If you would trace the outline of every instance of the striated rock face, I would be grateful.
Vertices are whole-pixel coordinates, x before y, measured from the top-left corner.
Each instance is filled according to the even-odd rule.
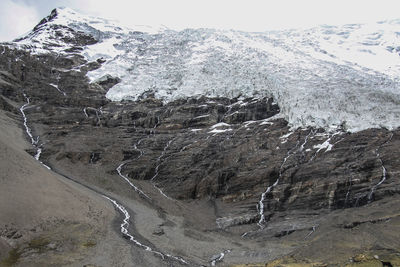
[[[118,176],[117,167],[132,182],[157,188],[162,195],[186,203],[208,199],[212,203],[215,224],[209,227],[263,242],[271,238],[285,238],[299,231],[310,232],[307,236],[296,237],[299,242],[315,232],[325,216],[333,218],[324,229],[349,229],[370,223],[385,223],[387,218],[398,218],[395,208],[387,203],[399,197],[400,189],[400,130],[372,129],[351,133],[339,129],[330,133],[318,128],[305,128],[291,129],[281,115],[280,108],[273,98],[228,98],[190,97],[164,103],[151,92],[146,92],[136,101],[112,102],[105,97],[108,89],[120,82],[119,78],[108,75],[90,84],[85,74],[107,63],[102,59],[88,62],[76,52],[84,45],[94,43],[95,39],[69,29],[72,36],[55,36],[74,46],[66,55],[49,54],[37,55],[5,45],[0,45],[0,108],[16,118],[19,109],[26,101],[25,95],[31,99],[25,111],[34,135],[43,151],[40,160],[50,167],[87,185],[120,194],[110,181],[97,175],[103,173],[107,177]],[[346,222],[335,220],[342,214],[357,214]],[[383,203],[388,206],[389,217],[374,203]],[[51,16],[34,28],[33,34],[50,20]],[[375,214],[371,220],[359,220],[365,214]],[[311,252],[300,250],[299,255],[309,256]],[[164,235],[163,229],[154,231],[154,235]],[[398,244],[391,239],[385,248]]]
[[[126,162],[122,169],[132,180],[148,180],[153,182],[169,196],[178,199],[214,198],[239,208],[235,212],[246,214],[249,210],[257,215],[257,207],[261,194],[279,178],[279,181],[265,197],[265,212],[305,209],[336,209],[358,207],[400,192],[399,181],[393,177],[399,172],[399,132],[380,129],[372,129],[352,134],[339,131],[331,135],[320,129],[289,129],[285,120],[279,118],[279,108],[272,98],[253,99],[201,98],[182,99],[165,104],[148,94],[138,101],[111,102],[105,98],[105,90],[112,84],[119,81],[110,76],[89,85],[84,73],[94,64],[79,57],[57,58],[50,56],[32,56],[25,52],[2,47],[5,51],[0,58],[2,69],[1,104],[3,110],[12,111],[10,102],[24,103],[23,93],[30,97],[32,103],[27,111],[34,130],[44,147],[42,159],[51,165],[80,163],[92,167],[101,168],[106,172],[113,172],[119,162]],[[385,168],[385,181],[376,187],[383,178],[383,168]]]

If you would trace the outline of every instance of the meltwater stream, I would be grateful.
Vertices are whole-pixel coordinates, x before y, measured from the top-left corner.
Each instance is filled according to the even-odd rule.
[[[294,152],[297,148],[298,147],[300,142],[298,140],[296,144],[292,149],[291,149],[287,152],[286,156],[281,164],[279,171],[279,174],[277,180],[270,186],[268,186],[266,190],[261,195],[260,202],[259,200],[258,207],[260,218],[260,219],[258,223],[259,227],[263,229],[265,221],[264,210],[264,203],[266,195],[271,192],[272,189],[277,186],[282,176],[283,172],[283,168],[286,162],[295,152]],[[305,139],[305,143],[303,144],[303,148],[304,146],[307,140],[308,139]],[[309,136],[305,137],[308,138],[308,137]]]
[[[135,245],[160,257],[164,260],[168,259],[176,261],[186,265],[189,263],[183,259],[183,258],[169,254],[160,252],[149,247],[141,243],[128,231],[130,215],[129,214],[125,207],[120,204],[115,200],[107,196],[97,192],[103,197],[110,201],[121,213],[125,216],[121,225],[121,233],[129,238]],[[31,129],[28,125],[28,121],[27,117],[25,113],[26,108],[30,105],[30,99],[24,92],[23,96],[26,98],[26,103],[20,107],[20,111],[22,115],[23,119],[23,123],[25,130],[31,141],[31,144],[35,147],[37,151],[34,157],[39,162],[48,169],[51,170],[51,168],[40,161],[40,156],[42,152],[41,144],[39,146],[39,136],[35,139],[32,133]],[[124,163],[119,165],[117,169],[118,174],[130,184],[130,186],[134,188],[136,192],[148,198],[149,198],[146,194],[130,182],[128,178],[121,173],[121,168],[123,167]],[[85,114],[86,116],[86,109],[84,109]]]
[[[117,168],[116,170],[121,178],[122,178],[138,193],[148,199],[152,199],[151,198],[136,186],[130,181],[128,177],[122,174],[122,167],[127,163],[121,163]]]
[[[41,163],[40,158],[42,151],[42,145],[39,145],[39,136],[37,136],[36,140],[33,136],[31,128],[28,126],[28,122],[27,117],[25,113],[26,108],[29,106],[30,102],[30,98],[25,95],[27,94],[23,93],[24,98],[26,99],[26,103],[20,107],[20,111],[23,117],[24,122],[23,123],[25,130],[31,141],[31,143],[36,150],[36,155],[35,153],[34,158],[38,161],[45,167],[50,170],[51,168],[42,162]]]
[[[176,138],[172,138],[174,139],[169,140],[164,147],[163,150],[158,158],[157,157],[155,172],[154,176],[151,179],[151,181],[155,181],[153,180],[158,176],[159,172],[159,167],[160,167],[162,163],[161,160],[165,154],[166,152],[166,151],[170,145],[174,140]]]
[[[374,194],[377,188],[383,183],[384,183],[387,177],[387,170],[385,166],[379,151],[382,147],[391,141],[393,137],[393,133],[391,133],[390,137],[381,145],[377,148],[376,147],[375,153],[378,160],[381,166],[382,172],[381,180],[375,185],[372,187],[370,192],[368,195],[368,202],[371,202]]]
[[[166,198],[172,200],[172,198],[171,198],[164,193],[161,188],[157,186],[154,182],[155,178],[157,177],[159,173],[159,169],[162,163],[161,160],[165,154],[170,145],[176,138],[176,137],[168,141],[164,147],[163,150],[160,155],[157,159],[156,163],[155,172],[154,176],[149,180],[154,183],[153,184],[153,185],[160,193],[162,195]]]
[[[124,236],[128,237],[129,240],[139,247],[140,247],[146,251],[153,253],[158,256],[162,258],[163,260],[168,259],[178,261],[186,265],[189,263],[183,259],[183,258],[164,253],[158,251],[153,249],[150,247],[139,242],[133,235],[129,233],[128,229],[129,225],[130,215],[124,206],[123,206],[113,199],[109,197],[103,195],[103,197],[107,199],[111,202],[112,202],[115,207],[125,216],[122,223],[121,224],[121,232]]]
[[[215,266],[220,262],[222,262],[226,254],[231,252],[231,250],[227,249],[229,250],[225,250],[218,254],[213,256],[211,262],[210,261],[211,266]]]

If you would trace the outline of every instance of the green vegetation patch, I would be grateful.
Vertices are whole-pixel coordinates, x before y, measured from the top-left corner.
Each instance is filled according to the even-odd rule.
[[[21,255],[21,253],[18,248],[13,248],[9,253],[8,257],[4,259],[0,262],[0,266],[5,267],[13,266],[13,265],[17,263]]]
[[[49,240],[43,237],[39,237],[31,240],[28,244],[28,248],[38,250],[39,253],[41,253],[47,250],[47,246],[50,242]]]
[[[84,246],[82,247],[89,248],[96,246],[96,242],[91,240],[89,240],[87,241],[82,244]]]

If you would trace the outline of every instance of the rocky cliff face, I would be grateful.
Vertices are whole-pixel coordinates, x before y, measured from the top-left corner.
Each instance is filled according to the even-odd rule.
[[[280,108],[272,97],[187,97],[168,102],[161,101],[151,92],[144,93],[135,101],[126,100],[114,102],[105,97],[108,89],[119,83],[120,79],[109,75],[91,84],[85,74],[107,63],[102,59],[89,61],[78,53],[86,45],[96,42],[95,38],[67,27],[68,36],[55,36],[72,46],[63,53],[32,54],[27,50],[6,44],[0,45],[0,108],[15,116],[19,113],[18,107],[31,100],[25,111],[38,145],[29,152],[34,156],[37,148],[41,148],[40,160],[54,170],[97,190],[123,196],[126,201],[144,201],[128,189],[128,180],[152,198],[151,204],[161,212],[180,214],[189,226],[200,231],[218,231],[237,238],[229,263],[264,262],[288,253],[299,259],[313,259],[325,262],[344,262],[359,252],[375,251],[400,251],[398,240],[399,208],[395,205],[399,200],[400,130],[369,129],[353,133],[346,132],[344,128],[329,132],[321,128],[290,128],[287,121],[282,117]],[[180,205],[196,205],[204,200],[210,204],[205,214],[201,209],[178,213],[168,202],[176,199]],[[251,251],[240,247],[237,242],[247,244],[248,248],[264,247],[267,252],[251,255]],[[280,250],[274,251],[266,245],[269,241],[280,243]],[[341,248],[334,252],[317,253],[320,246],[324,248]],[[34,29],[32,35],[40,31],[53,14]],[[207,216],[207,226],[194,218]],[[358,242],[357,238],[367,233],[366,240]],[[352,239],[347,235],[352,230]]]

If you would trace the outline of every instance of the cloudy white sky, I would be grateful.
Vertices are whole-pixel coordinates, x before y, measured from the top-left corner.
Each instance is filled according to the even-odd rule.
[[[386,19],[400,18],[400,0],[110,0],[106,1],[98,0],[0,0],[0,41],[9,41],[23,34],[31,29],[55,7],[66,6],[88,14],[119,20],[126,26],[142,24],[153,26],[164,25],[172,29],[195,28],[202,27],[232,29],[251,31],[259,31],[289,28],[302,28],[315,26],[321,24],[328,24],[335,25],[339,24],[373,22]]]

